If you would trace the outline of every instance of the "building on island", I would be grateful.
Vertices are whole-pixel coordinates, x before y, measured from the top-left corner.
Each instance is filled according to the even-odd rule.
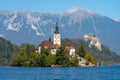
[[[50,40],[45,40],[43,41],[39,44],[36,52],[41,53],[41,48],[43,45],[44,48],[48,48],[53,46],[53,41],[52,43],[51,38],[48,39]]]
[[[101,51],[102,50],[101,43],[98,37],[94,35],[90,35],[86,34],[84,36],[84,40],[86,41],[90,41],[89,44],[90,49],[92,46],[94,46]]]
[[[65,48],[65,50],[69,51],[69,54],[71,58],[74,58],[75,57],[75,53],[76,49],[75,51],[75,46],[71,45],[66,45]]]
[[[43,41],[39,44],[36,52],[38,52],[40,55],[41,51],[41,47],[43,46],[45,48],[51,48],[51,54],[56,54],[57,49],[61,46],[61,36],[59,32],[58,23],[56,23],[55,31],[53,37],[53,42],[50,37],[49,40],[45,40]]]
[[[50,48],[51,52],[50,50],[51,54],[56,55],[57,48],[58,49],[59,49],[61,45],[61,36],[59,32],[58,23],[56,23],[55,31],[53,35],[53,42],[50,37],[49,40],[45,40],[43,41],[39,44],[36,52],[38,52],[40,55],[41,51],[41,47],[43,46],[45,48]],[[65,49],[68,51],[69,51],[69,56],[70,54],[71,58],[75,57],[75,47],[74,47],[71,45],[66,45]]]

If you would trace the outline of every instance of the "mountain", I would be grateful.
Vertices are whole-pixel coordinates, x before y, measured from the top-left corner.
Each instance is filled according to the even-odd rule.
[[[89,41],[86,42],[84,39],[72,39],[64,38],[66,39],[62,39],[62,45],[68,44],[72,44],[72,45],[76,46],[77,50],[80,46],[83,46],[85,50],[86,51],[87,51],[91,52],[94,57],[97,61],[97,62],[105,64],[113,64],[120,63],[120,55],[119,55],[112,51],[106,46],[102,44],[101,49],[100,51],[96,46],[93,45],[92,47],[89,47]]]
[[[11,57],[13,53],[14,55],[15,51],[16,53],[18,49],[16,45],[12,44],[11,42],[4,39],[0,37],[0,65],[6,65],[10,63]]]
[[[103,44],[108,45],[112,50],[118,52],[116,53],[120,53],[120,45],[119,41],[120,37],[120,31],[119,33],[120,27],[120,22],[114,20],[108,17],[100,15],[92,11],[87,9],[79,8],[74,7],[74,8],[58,14],[47,13],[37,12],[20,11],[16,12],[8,11],[0,11],[0,36],[5,38],[5,39],[9,40],[14,43],[19,45],[22,43],[29,43],[38,45],[42,40],[47,39],[52,36],[53,36],[54,30],[56,23],[57,20],[62,38],[69,38],[71,39],[80,38],[85,34],[94,34],[98,36]]]

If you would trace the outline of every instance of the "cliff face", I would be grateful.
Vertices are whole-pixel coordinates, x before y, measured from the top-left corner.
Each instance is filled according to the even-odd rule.
[[[89,40],[89,44],[88,44],[90,48],[93,46],[95,46],[98,50],[102,51],[101,44],[101,43],[98,37],[97,36],[89,35],[85,34],[87,35],[84,35],[84,39],[87,43]]]

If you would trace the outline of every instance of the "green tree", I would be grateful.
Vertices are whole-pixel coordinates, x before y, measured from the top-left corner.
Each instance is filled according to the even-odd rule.
[[[56,57],[56,65],[69,66],[78,66],[78,61],[76,57],[74,58],[70,58],[69,51],[65,50],[65,47],[63,46],[61,47],[59,47],[61,48],[57,50]]]
[[[40,55],[34,52],[35,48],[34,45],[28,45],[25,47],[21,47],[18,53],[14,54],[12,58],[12,64],[16,66],[36,66],[40,65],[38,64],[39,62],[37,61],[41,61],[38,59],[40,59]]]
[[[56,55],[56,64],[59,65],[63,65],[65,58],[65,50],[63,46],[61,47],[59,47],[61,48],[57,50]]]
[[[55,65],[56,56],[55,55],[51,55],[51,54],[45,57],[45,64],[46,66],[50,66]]]
[[[85,53],[84,47],[82,46],[80,46],[77,52],[78,55],[84,58],[86,54]]]
[[[45,53],[41,53],[40,56],[40,58],[39,63],[41,67],[44,67],[45,65],[45,59],[47,55]]]
[[[79,66],[77,58],[73,58],[68,60],[67,61],[64,66]]]
[[[26,45],[26,53],[28,53],[28,54],[35,51],[35,46],[31,44],[32,45],[27,44],[29,45]]]

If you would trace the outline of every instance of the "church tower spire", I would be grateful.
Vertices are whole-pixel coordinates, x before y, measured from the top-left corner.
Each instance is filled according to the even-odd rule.
[[[58,23],[56,21],[55,33],[55,34],[59,34],[59,32]]]

